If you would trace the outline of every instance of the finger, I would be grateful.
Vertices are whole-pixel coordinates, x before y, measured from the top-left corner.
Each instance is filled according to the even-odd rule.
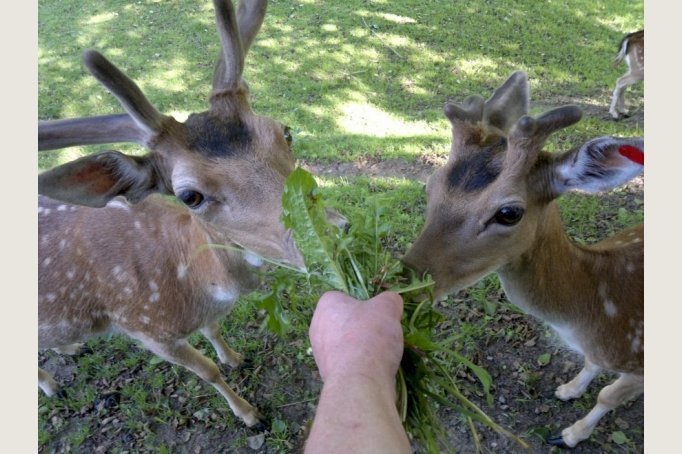
[[[403,302],[402,298],[397,292],[387,291],[380,294],[368,301],[386,308],[385,310],[394,318],[397,320],[401,319],[403,311]]]
[[[332,290],[324,293],[319,300],[317,306],[316,311],[321,308],[325,308],[330,305],[339,304],[340,302],[351,301],[355,301],[355,299],[344,293],[339,291]]]

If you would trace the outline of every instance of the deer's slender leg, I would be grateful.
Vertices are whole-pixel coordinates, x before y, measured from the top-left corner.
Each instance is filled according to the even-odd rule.
[[[234,392],[223,379],[216,364],[193,347],[185,340],[179,340],[171,344],[150,343],[146,341],[145,345],[153,352],[162,358],[176,364],[184,366],[215,387],[224,397],[235,415],[243,420],[248,427],[263,425],[264,421],[258,410]]]
[[[221,330],[217,321],[207,326],[201,328],[200,332],[210,341],[217,353],[219,360],[222,364],[226,364],[233,368],[237,367],[242,363],[243,359],[242,355],[231,349],[226,342],[221,334]]]
[[[628,73],[618,79],[615,87],[609,112],[614,119],[618,119],[622,115],[627,115],[628,112],[624,104],[624,94],[627,87],[636,83],[641,79],[629,73]]]
[[[43,391],[46,395],[51,397],[59,392],[59,386],[49,373],[39,367],[39,386]]]
[[[577,376],[575,377],[569,382],[558,387],[555,393],[556,397],[564,401],[580,397],[585,391],[591,382],[601,369],[600,367],[592,363],[586,358],[584,366]]]
[[[599,394],[597,404],[586,416],[569,427],[563,430],[560,436],[548,441],[557,445],[564,445],[568,447],[575,447],[579,442],[588,438],[599,421],[607,412],[617,407],[628,400],[637,396],[643,392],[643,376],[628,374],[622,374],[616,381],[602,389]]]

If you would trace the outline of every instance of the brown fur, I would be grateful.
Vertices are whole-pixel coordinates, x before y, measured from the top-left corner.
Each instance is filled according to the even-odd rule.
[[[572,382],[557,388],[557,398],[566,399],[578,397],[600,368],[620,373],[622,378],[602,391],[597,405],[587,417],[565,430],[555,442],[573,446],[589,436],[602,414],[642,391],[644,353],[643,312],[643,226],[634,227],[589,247],[578,246],[569,240],[562,225],[554,198],[571,189],[603,190],[622,184],[644,169],[619,154],[621,145],[637,146],[643,153],[643,139],[598,138],[564,154],[549,154],[540,149],[553,131],[569,126],[581,118],[576,107],[566,106],[550,111],[535,119],[526,116],[528,92],[525,78],[516,73],[485,103],[485,109],[476,108],[479,118],[462,108],[445,108],[453,126],[453,145],[447,164],[432,174],[427,183],[427,211],[425,227],[402,260],[420,272],[430,272],[436,283],[436,293],[440,295],[461,289],[494,272],[498,274],[510,302],[553,326],[569,346],[585,355],[585,369]],[[487,125],[487,110],[495,111],[497,124],[508,124],[506,149],[501,151],[499,175],[476,187],[452,185],[452,173],[467,175],[467,165],[476,174],[481,160],[489,154],[489,145],[474,125]],[[515,218],[506,217],[510,212],[522,214]],[[483,158],[474,159],[478,152]]]

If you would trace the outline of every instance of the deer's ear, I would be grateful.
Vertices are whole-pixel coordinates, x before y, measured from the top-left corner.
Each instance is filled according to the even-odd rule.
[[[589,141],[577,149],[566,153],[553,162],[552,183],[553,192],[558,196],[564,192],[575,189],[590,192],[606,191],[624,184],[643,172],[644,166],[644,139],[621,139],[610,137],[601,137]]]
[[[115,196],[124,196],[132,203],[137,203],[152,192],[169,192],[158,174],[150,156],[139,157],[125,155],[117,151],[106,151],[94,155],[86,156],[44,172],[39,175],[38,192],[51,198],[70,203],[94,207],[102,207]]]

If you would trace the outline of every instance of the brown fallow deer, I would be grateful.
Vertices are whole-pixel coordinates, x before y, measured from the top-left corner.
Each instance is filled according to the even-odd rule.
[[[438,297],[473,284],[488,274],[496,272],[511,303],[551,325],[570,348],[585,356],[585,367],[573,380],[558,387],[555,394],[561,400],[578,398],[601,369],[620,373],[619,379],[599,392],[597,405],[586,416],[548,441],[572,447],[589,436],[601,417],[610,410],[643,391],[644,358],[643,315],[643,226],[633,227],[592,246],[580,246],[570,241],[563,228],[555,199],[569,190],[604,191],[625,183],[643,171],[643,140],[602,137],[591,140],[576,149],[562,153],[542,152],[543,144],[553,132],[576,123],[581,117],[581,111],[575,106],[560,107],[534,118],[528,116],[529,94],[526,74],[516,71],[486,102],[479,96],[471,96],[461,105],[446,103],[444,111],[452,125],[452,145],[447,164],[430,175],[426,188],[428,201],[425,227],[402,260],[414,270],[432,273]]]
[[[302,267],[303,261],[290,234],[280,222],[283,182],[295,166],[288,128],[273,119],[255,114],[250,107],[248,86],[242,79],[245,57],[263,21],[267,1],[241,1],[236,14],[231,0],[214,0],[221,49],[214,75],[209,110],[191,115],[183,124],[155,110],[136,84],[97,51],[86,51],[83,59],[88,70],[116,97],[127,113],[39,122],[39,150],[48,150],[77,145],[122,142],[138,143],[151,151],[142,157],[107,151],[87,156],[39,174],[39,347],[73,354],[82,342],[97,334],[112,332],[126,334],[160,357],[190,369],[222,393],[235,415],[250,427],[261,427],[262,415],[228,386],[215,363],[190,345],[186,338],[198,329],[214,347],[220,362],[235,367],[243,360],[221,337],[218,321],[228,313],[241,293],[253,290],[259,284],[258,271],[264,257]],[[58,392],[58,385],[47,372],[39,368],[39,385],[48,396]],[[174,195],[181,204],[163,196]]]
[[[627,87],[640,81],[644,80],[644,30],[640,30],[624,36],[619,45],[619,51],[615,60],[618,63],[625,61],[628,67],[628,71],[616,81],[616,86],[613,92],[612,99],[609,112],[613,118],[617,120],[623,116],[627,116],[628,112],[625,107],[624,94]]]

